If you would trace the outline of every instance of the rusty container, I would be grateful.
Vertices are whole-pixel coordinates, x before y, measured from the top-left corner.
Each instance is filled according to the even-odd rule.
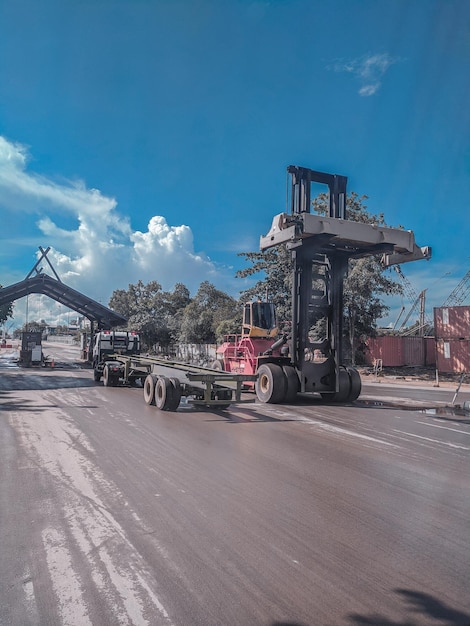
[[[470,306],[456,306],[452,307],[440,307],[434,308],[434,319],[436,339],[436,358],[438,371],[444,373],[470,372]]]
[[[413,337],[391,336],[384,335],[384,336],[367,339],[366,362],[371,365],[381,359],[383,367],[422,366],[435,364],[435,346],[434,338],[424,337]]]

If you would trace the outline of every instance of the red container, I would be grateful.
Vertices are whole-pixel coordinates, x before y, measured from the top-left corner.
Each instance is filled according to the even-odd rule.
[[[379,336],[381,337],[371,338],[366,342],[368,349],[366,352],[366,362],[372,366],[380,358],[384,367],[418,366],[433,365],[435,362],[435,346],[434,338],[424,337]]]
[[[425,366],[436,366],[436,341],[435,337],[424,337],[425,351]]]
[[[434,309],[434,316],[436,339],[437,368],[439,372],[470,372],[470,306],[456,306],[454,307],[440,307]]]

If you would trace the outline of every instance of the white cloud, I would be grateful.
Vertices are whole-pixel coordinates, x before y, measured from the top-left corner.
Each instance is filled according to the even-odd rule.
[[[358,93],[362,96],[368,97],[375,94],[381,86],[381,80],[387,71],[393,64],[397,63],[400,59],[391,57],[388,53],[382,53],[378,54],[372,54],[366,55],[350,60],[337,60],[327,68],[337,72],[344,72],[352,74],[359,80],[360,84]]]
[[[145,232],[133,231],[129,219],[118,213],[116,200],[105,196],[97,189],[88,189],[83,182],[64,182],[60,184],[47,178],[28,171],[28,151],[26,147],[9,141],[0,136],[0,203],[3,209],[14,211],[16,215],[38,213],[38,221],[31,226],[35,231],[29,235],[46,241],[51,248],[48,257],[63,282],[83,293],[106,304],[114,289],[126,289],[131,282],[157,280],[165,290],[171,290],[176,282],[183,282],[193,293],[204,279],[215,283],[222,278],[215,264],[202,252],[196,253],[194,249],[193,233],[188,225],[169,225],[165,217],[158,215],[151,218]],[[77,221],[73,228],[59,227],[53,217],[65,215]],[[44,272],[52,274],[47,264],[43,263]],[[29,215],[26,221],[31,224]]]
[[[378,90],[380,86],[380,82],[377,82],[373,84],[364,85],[364,86],[360,88],[358,93],[362,96],[370,96],[376,93]]]

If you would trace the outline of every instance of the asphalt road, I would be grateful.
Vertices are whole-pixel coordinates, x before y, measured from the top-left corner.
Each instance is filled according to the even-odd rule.
[[[54,346],[55,368],[19,369],[5,351],[0,357],[0,625],[97,625],[272,626],[281,624],[330,626],[357,625],[411,626],[470,625],[470,414],[444,408],[452,400],[454,389],[366,385],[359,401],[350,406],[326,406],[311,398],[294,405],[233,405],[226,411],[201,411],[183,403],[176,413],[161,412],[144,404],[140,388],[106,388],[94,382],[91,371],[76,366],[77,348]],[[458,401],[470,400],[468,389],[459,395]]]

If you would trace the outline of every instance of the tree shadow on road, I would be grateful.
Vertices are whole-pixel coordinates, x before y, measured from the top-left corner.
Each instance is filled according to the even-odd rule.
[[[229,410],[213,408],[206,408],[205,412],[212,413],[219,418],[210,421],[222,421],[230,424],[247,423],[262,423],[266,422],[275,423],[299,421],[293,418],[273,417],[262,414],[254,410],[245,408],[245,407],[242,408],[238,405],[234,404],[229,408],[237,408],[237,415]]]
[[[94,387],[98,384],[88,377],[62,376],[51,374],[46,376],[17,374],[9,380],[4,380],[8,377],[5,376],[2,382],[2,388],[0,391],[4,393],[17,391],[42,390],[58,389],[84,387]]]
[[[470,626],[470,613],[455,609],[429,594],[412,590],[398,588],[393,591],[399,595],[406,605],[406,610],[411,616],[399,621],[376,614],[370,615],[350,614],[348,617],[351,624],[365,626],[420,626],[424,624],[431,626],[432,622],[431,620],[435,620],[441,626]]]

